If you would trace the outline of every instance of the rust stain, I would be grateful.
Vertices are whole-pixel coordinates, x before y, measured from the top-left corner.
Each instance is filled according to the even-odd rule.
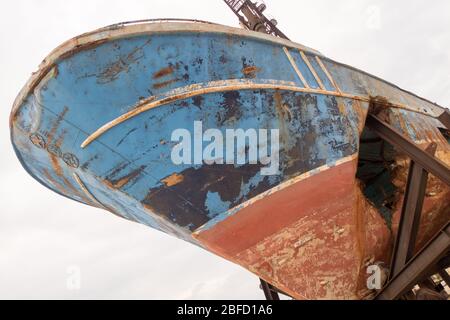
[[[120,189],[122,188],[139,177],[146,168],[146,166],[141,166],[141,167],[122,177],[114,180],[108,181],[110,180],[106,180],[106,184],[109,186],[113,188]]]
[[[43,169],[43,171],[42,171],[44,175],[50,183],[54,185],[57,190],[58,190],[62,193],[67,196],[69,196],[69,194],[64,186],[55,179],[47,169]]]
[[[58,129],[61,123],[69,110],[70,109],[66,106],[64,106],[63,110],[57,117],[53,124],[49,133],[47,137],[48,139],[48,144],[51,144]]]
[[[391,108],[394,107],[385,97],[379,96],[375,96],[377,97],[371,97],[370,96],[368,113],[374,115],[378,117],[382,120],[388,123],[390,123],[389,118],[389,113]]]
[[[338,99],[338,108],[341,115],[346,116],[347,116],[347,110],[345,106],[343,101],[340,99]]]
[[[180,79],[176,78],[178,79],[173,79],[158,83],[155,83],[153,86],[154,89],[161,89],[168,86],[173,83],[180,81]]]
[[[69,58],[81,51],[93,49],[109,41],[109,39],[101,39],[99,40],[94,41],[84,44],[75,46],[73,49],[62,54],[60,57],[61,60]]]
[[[138,61],[144,57],[144,52],[143,54],[142,49],[150,43],[150,40],[145,43],[145,44],[141,46],[136,48],[128,54],[121,57],[116,61],[111,63],[98,75],[97,79],[99,84],[105,84],[113,81],[117,79],[119,75],[123,72],[128,72],[130,66]]]
[[[255,78],[257,73],[261,71],[261,69],[255,66],[249,66],[242,69],[242,73],[243,73],[245,77],[250,78]]]
[[[83,200],[86,204],[90,204],[93,205],[91,200],[86,197],[85,195],[80,193],[66,177],[62,177],[63,183],[58,182],[47,169],[43,169],[42,171],[47,180],[60,192],[65,195],[65,196],[70,197],[76,196]]]
[[[52,167],[57,176],[63,177],[63,172],[59,162],[59,158],[52,154],[50,154],[50,158]]]
[[[73,195],[77,196],[81,199],[87,204],[91,204],[91,201],[85,195],[80,193],[76,187],[70,182],[64,174],[63,170],[60,164],[60,160],[62,156],[62,153],[60,148],[64,139],[66,132],[64,131],[55,143],[47,148],[52,168],[55,174],[62,179],[63,183],[69,190]],[[66,190],[65,186],[63,190]]]
[[[359,134],[362,134],[365,124],[365,120],[367,116],[367,113],[362,106],[360,101],[356,100],[353,100],[352,105],[353,110],[356,112],[358,119],[358,124]]]
[[[176,173],[172,175],[162,180],[161,180],[167,187],[171,187],[176,185],[184,181],[184,176]]]
[[[47,149],[52,167],[57,176],[62,177],[63,177],[63,170],[60,164],[60,159],[62,155],[62,153],[60,147],[61,146],[65,136],[66,132],[63,132],[56,142],[48,146]],[[58,122],[54,125],[59,125],[60,121],[56,121]],[[56,132],[57,127],[54,127]],[[51,139],[48,140],[51,141]]]
[[[153,75],[153,79],[157,79],[171,74],[175,71],[174,70],[173,66],[168,66],[158,71]]]
[[[278,120],[280,129],[280,138],[282,145],[287,146],[290,138],[289,130],[286,124],[291,120],[292,116],[289,106],[283,103],[283,99],[281,93],[277,90],[274,95],[274,102]]]

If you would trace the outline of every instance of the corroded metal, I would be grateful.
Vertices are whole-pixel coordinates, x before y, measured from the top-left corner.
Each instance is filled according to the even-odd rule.
[[[393,279],[383,290],[377,297],[377,300],[392,300],[397,299],[404,294],[427,275],[428,272],[438,263],[441,258],[447,254],[450,249],[450,225],[447,225],[415,258],[395,277]]]
[[[367,123],[368,127],[372,129],[379,134],[382,138],[391,143],[400,149],[413,159],[416,162],[429,172],[433,174],[443,181],[448,185],[450,185],[450,168],[446,163],[424,151],[414,144],[414,142],[405,137],[390,126],[372,115],[370,115]]]
[[[404,267],[414,255],[416,243],[416,238],[419,230],[421,214],[423,209],[423,205],[425,196],[428,177],[428,173],[413,161],[411,161],[406,188],[405,198],[404,198],[399,229],[394,250],[390,272],[390,278],[396,276]],[[433,156],[436,150],[436,144],[431,144],[426,151]]]
[[[202,247],[246,268],[296,299],[335,298],[360,299],[366,296],[366,267],[377,260],[388,264],[393,242],[391,236],[396,234],[409,165],[402,152],[393,151],[378,142],[370,146],[359,140],[369,134],[365,125],[369,109],[376,101],[382,119],[419,146],[437,143],[436,157],[447,166],[450,162],[450,146],[439,130],[443,124],[437,119],[443,112],[443,108],[371,75],[327,58],[317,51],[283,39],[259,33],[212,24],[182,21],[142,21],[114,25],[79,36],[60,46],[46,58],[16,99],[10,120],[12,142],[21,163],[35,179],[59,194],[92,206],[101,207],[124,218],[141,223]],[[223,132],[230,128],[280,130],[280,175],[261,176],[261,164],[229,165],[174,165],[170,154],[176,143],[171,140],[172,131],[182,128],[194,134],[193,121],[202,121],[204,130],[217,129]],[[449,217],[450,189],[430,176],[417,243],[418,251]],[[236,154],[247,154],[247,145],[236,146]],[[387,177],[387,182],[379,181],[380,176]],[[368,165],[362,166],[361,157]]]

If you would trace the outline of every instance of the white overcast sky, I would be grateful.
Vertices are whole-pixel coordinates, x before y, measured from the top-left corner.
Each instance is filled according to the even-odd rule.
[[[4,0],[0,10],[0,277],[0,299],[26,298],[63,299],[95,298],[104,299],[259,299],[264,297],[258,287],[258,279],[244,270],[195,247],[140,225],[121,220],[105,212],[64,199],[39,185],[21,168],[10,145],[8,119],[13,100],[32,72],[50,51],[65,40],[84,32],[117,22],[148,18],[176,17],[207,20],[237,27],[237,20],[221,0],[121,0]],[[450,107],[450,0],[317,0],[313,1],[267,0],[269,12],[279,20],[279,26],[292,40],[317,49],[327,56],[370,72],[447,107]],[[73,266],[81,271],[81,289],[72,291],[67,285]]]

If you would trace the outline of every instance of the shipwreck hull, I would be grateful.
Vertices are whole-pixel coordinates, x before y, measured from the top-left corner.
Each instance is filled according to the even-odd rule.
[[[449,163],[449,145],[439,130],[442,124],[434,118],[442,114],[442,108],[363,72],[325,58],[319,52],[291,42],[252,32],[207,23],[165,22],[161,23],[135,23],[112,26],[75,38],[58,48],[44,61],[17,98],[11,116],[12,143],[24,167],[35,179],[56,192],[77,201],[105,209],[121,217],[144,224],[195,244],[238,264],[299,299],[335,298],[360,299],[368,294],[365,284],[366,267],[377,261],[388,262],[404,187],[401,173],[409,167],[400,154],[393,151],[392,158],[377,167],[361,161],[360,150],[365,149],[364,157],[378,157],[370,152],[376,149],[359,140],[366,135],[365,120],[373,101],[383,101],[385,115],[393,125],[419,144],[438,143],[438,158]],[[203,130],[252,129],[279,130],[279,174],[261,175],[262,165],[174,164],[170,155],[176,143],[170,138],[176,129],[185,129],[195,136],[195,121],[201,121]],[[442,221],[450,218],[449,189],[434,179],[426,203],[420,243],[427,240]],[[386,197],[377,200],[376,188],[387,188],[393,198],[387,205]],[[380,170],[388,171],[389,183],[374,183]],[[249,145],[236,145],[236,154],[248,152]]]

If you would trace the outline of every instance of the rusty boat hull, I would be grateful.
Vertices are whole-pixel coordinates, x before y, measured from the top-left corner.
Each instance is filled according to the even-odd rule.
[[[384,143],[364,126],[372,101],[385,106],[384,118],[418,145],[438,144],[436,157],[450,165],[450,148],[438,118],[444,109],[378,78],[325,57],[317,51],[292,42],[262,34],[214,24],[182,21],[129,23],[111,26],[77,37],[60,46],[46,58],[16,99],[10,121],[12,142],[17,155],[25,169],[42,184],[65,197],[106,210],[123,218],[144,224],[199,246],[244,267],[297,299],[362,299],[371,294],[366,287],[366,267],[378,261],[388,264],[401,206],[409,164],[406,157]],[[272,176],[261,175],[261,165],[175,165],[171,159],[173,130],[183,128],[193,132],[193,121],[203,121],[204,130],[238,128],[278,129],[280,133],[280,173]],[[450,189],[432,177],[428,187],[418,246],[422,246],[450,216]],[[245,152],[247,146],[236,152]]]

